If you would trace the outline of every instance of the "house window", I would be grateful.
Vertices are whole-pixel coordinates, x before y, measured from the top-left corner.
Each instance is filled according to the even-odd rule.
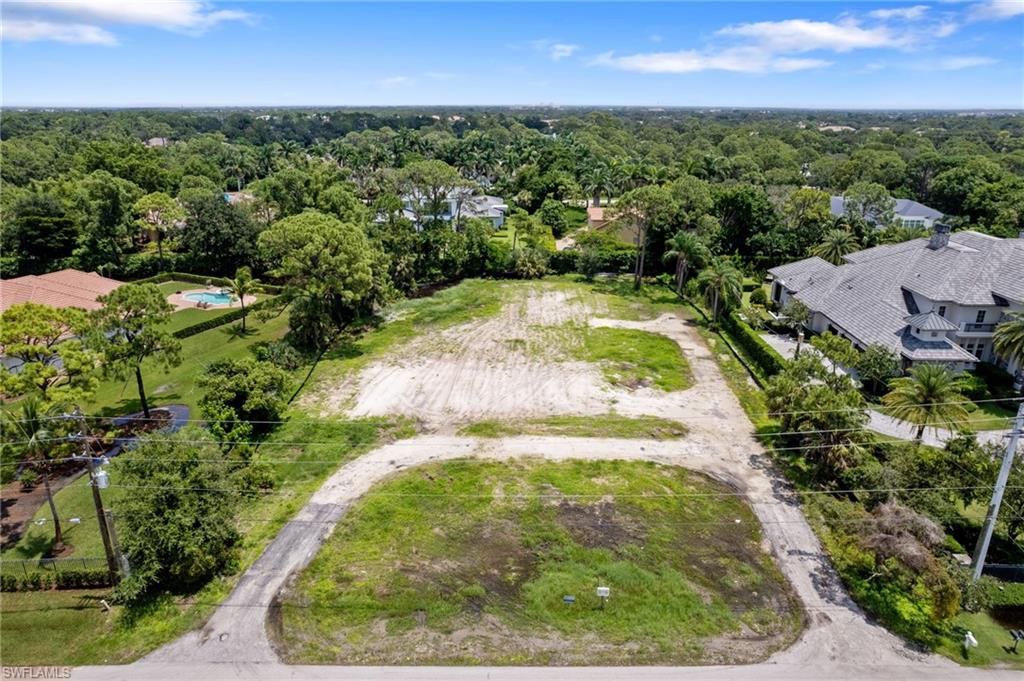
[[[979,310],[977,313],[976,319],[975,323],[980,324],[984,322],[986,313],[985,310]]]
[[[933,338],[938,336],[938,333],[935,331],[931,331],[930,335],[931,335]]]
[[[983,343],[979,343],[977,347],[977,351],[976,354],[980,359],[983,355],[985,348],[985,344]]]
[[[943,306],[939,306],[938,311],[939,312],[937,312],[940,317],[944,317],[945,315],[946,310],[946,306],[942,305]]]

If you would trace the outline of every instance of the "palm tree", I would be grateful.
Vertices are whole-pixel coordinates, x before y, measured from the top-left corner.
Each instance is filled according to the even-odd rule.
[[[926,428],[944,425],[954,430],[959,430],[957,424],[967,419],[966,403],[962,397],[958,376],[939,364],[919,364],[912,368],[909,375],[891,381],[892,390],[883,397],[883,402],[891,416],[918,425],[915,442],[921,443]]]
[[[6,424],[16,439],[22,442],[27,461],[41,473],[46,499],[49,506],[54,525],[54,542],[53,551],[58,552],[63,549],[63,535],[59,516],[54,502],[49,480],[51,471],[50,451],[57,438],[52,424],[59,423],[57,417],[63,412],[59,406],[44,407],[37,396],[29,395],[21,401],[19,410],[15,412],[4,412]]]
[[[998,324],[993,335],[994,347],[997,354],[1008,361],[1018,360],[1024,365],[1024,313],[1009,314]]]
[[[712,307],[713,322],[717,324],[720,303],[724,303],[724,307],[729,307],[738,303],[742,297],[742,274],[729,260],[719,259],[699,274],[697,281],[699,287]]]
[[[667,250],[663,256],[666,264],[675,263],[676,294],[682,295],[684,285],[686,281],[689,268],[691,264],[695,267],[702,267],[705,262],[710,259],[711,254],[709,249],[695,233],[687,231],[680,231],[670,238],[666,243]]]
[[[833,229],[826,233],[822,242],[811,250],[813,254],[835,265],[841,265],[843,261],[843,256],[857,249],[858,244],[852,233],[842,229]]]
[[[241,321],[241,329],[244,333],[246,329],[246,321],[247,313],[245,309],[245,297],[254,293],[259,285],[259,280],[253,278],[251,271],[249,267],[244,266],[237,269],[234,279],[228,279],[228,287],[233,295],[240,300],[242,316]]]

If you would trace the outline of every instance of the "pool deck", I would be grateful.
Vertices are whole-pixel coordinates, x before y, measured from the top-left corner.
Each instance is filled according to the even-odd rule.
[[[199,308],[197,302],[185,299],[185,295],[199,293],[215,293],[220,292],[221,287],[210,287],[208,288],[199,288],[186,290],[169,295],[167,299],[170,304],[174,306],[176,311],[184,309],[205,309],[211,311],[240,307],[240,301],[236,300],[227,305],[212,305],[206,308]],[[245,297],[245,303],[247,306],[257,301],[257,296],[253,295],[249,295]]]

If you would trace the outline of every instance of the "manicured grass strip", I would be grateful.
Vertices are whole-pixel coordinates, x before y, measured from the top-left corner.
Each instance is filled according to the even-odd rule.
[[[693,385],[692,372],[677,343],[662,335],[639,330],[603,327],[587,329],[581,334],[582,344],[572,346],[571,351],[576,359],[600,364],[607,380],[612,384],[631,388],[651,386],[666,391],[685,390]]]
[[[607,461],[548,462],[522,459],[502,462],[462,460],[416,467],[375,487],[347,515],[283,600],[278,635],[284,660],[289,663],[406,664],[682,664],[762,658],[793,640],[802,619],[788,585],[761,546],[761,528],[749,508],[737,496],[712,494],[729,488],[702,475],[679,468],[643,462]],[[612,597],[602,611],[595,587],[609,586]],[[761,641],[753,646],[739,642],[745,626]]]
[[[681,438],[687,433],[686,427],[677,421],[651,416],[629,417],[616,414],[605,414],[597,416],[554,416],[534,419],[512,420],[486,420],[467,425],[458,432],[462,435],[481,437],[509,437],[519,435],[551,435],[573,437],[600,437],[665,440]]]
[[[182,364],[169,370],[148,361],[143,364],[143,376],[146,384],[147,396],[151,405],[182,403],[188,405],[196,416],[201,392],[195,382],[209,364],[222,359],[244,357],[256,343],[279,339],[287,332],[287,314],[282,314],[265,322],[259,322],[253,317],[249,317],[248,334],[242,335],[231,326],[217,327],[182,340]],[[112,379],[101,382],[92,400],[85,408],[89,415],[120,415],[141,411],[133,375],[127,380]]]
[[[953,619],[949,634],[941,638],[935,651],[962,665],[981,667],[992,666],[1005,666],[1024,671],[1024,655],[1011,653],[1007,648],[1012,648],[1012,640],[1007,629],[1020,628],[1019,623],[1015,627],[1000,623],[986,612],[972,613],[962,612]],[[971,631],[980,644],[965,654],[963,645],[964,631]],[[1024,649],[1024,644],[1018,650]]]

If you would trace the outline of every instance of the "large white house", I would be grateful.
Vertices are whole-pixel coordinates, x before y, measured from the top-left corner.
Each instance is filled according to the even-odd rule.
[[[961,370],[972,370],[979,361],[994,363],[1012,374],[1022,369],[1019,362],[1010,362],[994,353],[992,338],[996,325],[1010,312],[1024,312],[1024,237],[1005,239],[970,231],[951,234],[948,226],[937,222],[930,237],[879,246],[846,255],[844,264],[836,266],[816,256],[768,270],[773,279],[771,300],[782,306],[794,298],[804,303],[812,313],[809,325],[814,332],[829,331],[850,339],[861,350],[872,344],[882,344],[898,354],[906,367],[918,362],[944,363]]]
[[[907,228],[930,229],[937,221],[942,219],[943,214],[939,211],[913,200],[907,199],[895,199],[894,218],[898,225]],[[841,196],[831,196],[830,211],[834,217],[842,217],[845,213],[845,199]],[[868,220],[874,222],[869,215]]]
[[[508,207],[504,200],[498,197],[487,195],[476,195],[456,190],[447,195],[442,213],[433,217],[446,221],[465,219],[484,219],[489,221],[495,230],[503,227]],[[407,195],[402,197],[403,207],[402,215],[414,223],[417,221],[416,202],[419,201],[421,206],[426,204],[426,199]],[[384,221],[384,216],[378,216],[377,221]]]

